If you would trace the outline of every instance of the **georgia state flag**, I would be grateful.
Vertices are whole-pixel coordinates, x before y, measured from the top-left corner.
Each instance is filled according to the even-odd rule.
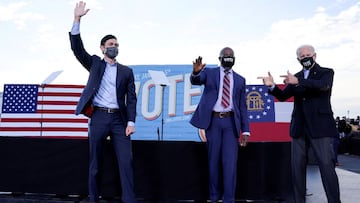
[[[246,92],[246,100],[248,113],[248,117],[250,124],[250,128],[251,134],[250,141],[256,142],[259,141],[289,141],[290,139],[289,130],[291,117],[291,113],[293,108],[293,98],[283,102],[278,101],[276,98],[268,93],[268,87],[261,85],[247,85]],[[280,85],[279,88],[284,88],[284,85]]]

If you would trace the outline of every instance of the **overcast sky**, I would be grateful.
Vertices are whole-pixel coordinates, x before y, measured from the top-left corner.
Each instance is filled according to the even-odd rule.
[[[246,77],[248,84],[261,84],[256,76],[264,76],[270,70],[278,83],[283,82],[279,76],[288,70],[294,74],[302,68],[297,61],[295,52],[297,47],[303,44],[312,44],[316,49],[318,63],[323,66],[333,68],[335,72],[332,101],[335,116],[347,116],[354,117],[360,114],[360,95],[359,91],[360,59],[360,0],[313,0],[301,1],[275,0],[230,0],[226,1],[202,0],[85,0],[90,11],[81,21],[81,32],[85,46],[89,53],[101,55],[99,41],[105,35],[110,33],[116,35],[120,43],[118,61],[126,65],[159,64],[191,64],[192,60],[200,55],[207,64],[217,64],[219,51],[226,46],[233,47],[236,57],[235,71]],[[57,84],[85,84],[88,74],[79,64],[70,50],[68,33],[71,28],[73,20],[73,11],[76,1],[62,0],[53,1],[45,0],[22,1],[12,0],[0,0],[0,45],[0,91],[3,91],[3,84],[13,83],[42,83],[45,78],[54,71],[64,70],[52,83]]]

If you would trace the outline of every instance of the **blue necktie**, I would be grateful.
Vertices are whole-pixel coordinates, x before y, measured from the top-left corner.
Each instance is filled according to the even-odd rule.
[[[311,70],[306,70],[305,68],[304,73],[304,79],[307,79],[309,75],[310,71]]]

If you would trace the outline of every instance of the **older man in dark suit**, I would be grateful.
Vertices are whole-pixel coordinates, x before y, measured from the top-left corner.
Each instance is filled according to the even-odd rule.
[[[88,13],[89,9],[85,9],[85,3],[81,1],[76,5],[74,12],[74,21],[70,36],[71,47],[77,59],[89,72],[89,76],[87,84],[81,96],[75,114],[83,113],[91,118],[89,126],[89,145],[90,149],[89,164],[89,198],[91,202],[99,202],[99,172],[104,140],[110,135],[115,151],[117,158],[122,190],[122,199],[124,203],[135,203],[136,201],[134,190],[132,148],[130,135],[135,132],[136,103],[137,101],[135,90],[134,77],[132,70],[128,67],[118,63],[115,58],[118,53],[118,45],[116,37],[112,35],[107,35],[100,41],[100,48],[104,55],[103,59],[95,55],[88,54],[83,45],[80,35],[80,18]]]
[[[290,128],[290,134],[292,138],[292,147],[291,151],[292,159],[292,175],[294,195],[296,203],[300,203],[305,202],[306,186],[306,175],[307,153],[310,146],[311,146],[317,159],[326,195],[329,203],[340,203],[340,196],[338,178],[335,170],[334,139],[338,134],[334,117],[330,101],[333,82],[334,72],[332,69],[322,67],[315,62],[316,54],[313,46],[309,45],[302,45],[297,50],[297,58],[303,69],[294,75],[289,72],[285,75],[283,75],[286,86],[284,90],[275,85],[272,75],[269,72],[267,77],[258,77],[270,88],[268,92],[281,101],[283,101],[293,96],[294,98],[294,106]]]
[[[208,149],[209,179],[210,201],[217,202],[222,198],[224,203],[231,203],[235,202],[236,181],[238,148],[239,143],[238,140],[242,132],[240,143],[241,146],[246,146],[250,132],[247,114],[246,95],[245,91],[246,87],[246,83],[244,78],[231,69],[235,62],[234,52],[230,47],[226,47],[221,50],[219,58],[221,66],[214,68],[205,68],[205,64],[202,63],[202,58],[198,57],[193,64],[193,71],[190,80],[193,85],[204,85],[203,93],[200,101],[191,119],[191,124],[198,128],[205,129]]]

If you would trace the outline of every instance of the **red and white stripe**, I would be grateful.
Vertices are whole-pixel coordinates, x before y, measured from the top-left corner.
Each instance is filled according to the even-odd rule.
[[[77,116],[74,114],[76,106],[84,86],[80,85],[47,85],[43,88],[39,87],[37,111],[36,113],[1,113],[0,132],[0,136],[40,136],[61,137],[65,137],[69,136],[74,137],[87,137],[88,133],[88,121],[87,117],[80,115]]]

